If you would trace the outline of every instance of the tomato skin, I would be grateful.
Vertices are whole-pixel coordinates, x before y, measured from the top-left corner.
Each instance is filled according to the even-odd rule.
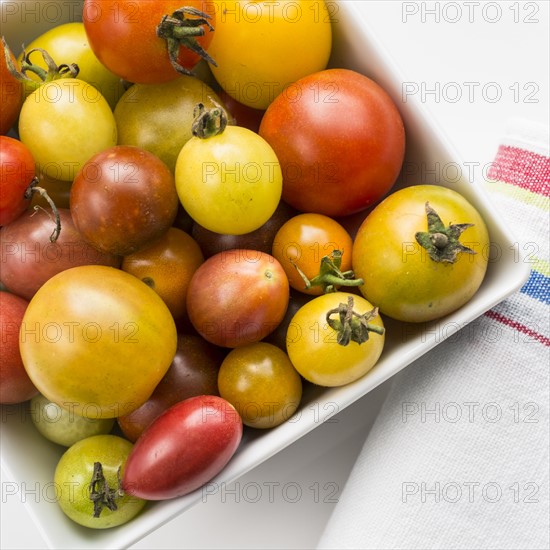
[[[266,223],[276,210],[281,198],[282,182],[281,168],[277,157],[270,145],[256,133],[246,128],[228,125],[222,133],[205,139],[193,136],[182,148],[176,161],[175,176],[176,186],[180,202],[195,222],[216,233],[238,235],[254,231]]]
[[[371,211],[360,227],[354,241],[353,256],[353,268],[357,277],[363,278],[364,283],[360,288],[362,294],[370,301],[379,307],[381,313],[398,320],[408,322],[423,322],[436,319],[454,311],[464,304],[475,294],[482,282],[487,269],[489,245],[489,235],[482,217],[470,203],[458,193],[445,187],[432,185],[418,185],[402,189],[391,194]],[[453,224],[474,223],[473,227],[467,228],[460,237],[460,242],[474,250],[476,254],[459,253],[455,263],[434,262],[415,240],[416,231],[427,231],[427,220],[425,205],[427,201],[438,214],[445,225]]]
[[[157,83],[164,82],[177,78],[180,74],[171,66],[165,41],[157,36],[156,31],[157,26],[165,15],[169,15],[183,6],[180,0],[167,0],[124,2],[117,0],[85,0],[83,8],[83,21],[92,49],[102,63],[115,74],[132,83]],[[186,0],[183,5],[187,7],[193,7],[211,16],[211,24],[215,27],[215,13],[209,0]],[[177,61],[187,69],[192,69],[200,59],[200,56],[181,46]],[[213,39],[213,33],[206,28],[204,35],[197,38],[197,42],[206,50]]]
[[[302,393],[302,383],[301,378],[285,352],[274,345],[264,342],[258,342],[231,350],[222,363],[219,371],[218,380],[220,395],[235,407],[242,419],[244,425],[260,429],[269,429],[281,424],[292,416],[300,404]]]
[[[6,135],[15,123],[19,114],[24,98],[24,93],[23,84],[16,79],[9,71],[2,51],[0,62],[0,135]],[[12,53],[11,57],[14,64],[18,69],[18,64]]]
[[[207,259],[196,271],[189,286],[187,297],[187,309],[190,321],[199,334],[208,341],[218,346],[232,348],[259,341],[273,331],[283,318],[288,304],[289,294],[289,286],[287,277],[280,263],[269,254],[254,250],[236,249],[219,253]]]
[[[121,437],[109,434],[88,437],[79,441],[67,449],[59,460],[54,473],[54,482],[60,493],[57,501],[65,514],[76,523],[88,528],[101,529],[111,528],[126,523],[136,516],[144,508],[146,501],[130,495],[117,496],[115,500],[116,507],[113,511],[104,506],[98,518],[94,516],[94,504],[90,497],[90,485],[93,475],[95,462],[101,463],[104,476],[109,488],[115,489],[119,486],[118,474],[123,475],[129,455],[132,449],[132,444]]]
[[[352,341],[345,347],[336,341],[337,332],[327,324],[326,317],[327,312],[345,303],[351,294],[342,292],[334,292],[315,297],[299,309],[290,322],[286,338],[287,352],[296,370],[307,380],[317,385],[331,387],[341,386],[352,382],[364,376],[377,362],[383,350],[386,335],[371,332],[368,340],[362,344]],[[372,310],[374,306],[361,296],[353,295],[353,311],[363,315]],[[381,318],[379,314],[368,323],[384,328]]]
[[[19,330],[29,301],[0,289],[0,400],[0,404],[12,404],[24,402],[36,395],[38,391],[27,374],[23,364],[19,347]]]
[[[209,52],[218,64],[211,67],[214,76],[224,90],[242,104],[261,110],[266,108],[285,87],[308,74],[325,69],[329,59],[332,43],[332,34],[329,10],[324,0],[282,0],[278,1],[216,0],[214,4],[216,9],[216,29]]]
[[[374,81],[354,71],[346,69],[328,69],[302,78],[277,97],[266,111],[261,123],[259,133],[273,148],[280,162],[283,173],[282,199],[300,211],[320,213],[333,217],[345,216],[367,208],[385,195],[395,183],[403,162],[405,147],[405,130],[399,111],[389,95]]]
[[[27,208],[31,200],[24,197],[25,192],[31,183],[35,174],[35,163],[33,155],[27,146],[17,139],[6,136],[0,136],[0,226],[4,226],[19,217]]]
[[[69,209],[60,208],[58,211],[62,230],[54,244],[49,240],[55,225],[51,209],[43,211],[25,213],[15,220],[0,229],[1,272],[0,280],[13,293],[30,300],[42,285],[54,275],[66,269],[80,265],[106,265],[119,268],[122,258],[111,254],[100,252],[85,241],[74,225]]]
[[[101,251],[122,256],[130,254],[153,242],[167,231],[176,217],[178,206],[178,199],[173,177],[167,166],[155,155],[138,147],[118,145],[103,150],[88,159],[76,176],[71,188],[70,199],[70,208],[74,223],[85,239]]]
[[[61,272],[49,279],[32,298],[25,313],[20,332],[20,351],[26,371],[38,390],[53,402],[82,416],[94,418],[112,418],[131,412],[147,400],[168,369],[176,351],[177,335],[174,321],[165,304],[155,292],[136,278],[116,268],[104,266],[79,266]]]
[[[124,492],[149,500],[164,500],[184,495],[204,485],[224,468],[239,446],[242,435],[242,421],[236,410],[225,400],[217,396],[197,396],[186,399],[172,406],[160,416],[147,428],[136,442],[126,464],[123,479]]]

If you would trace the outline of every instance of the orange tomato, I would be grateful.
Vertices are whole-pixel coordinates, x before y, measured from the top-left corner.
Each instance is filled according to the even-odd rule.
[[[186,299],[188,287],[192,276],[196,270],[204,261],[204,256],[198,244],[190,235],[178,228],[171,227],[163,236],[152,245],[124,257],[121,269],[137,277],[156,291],[165,303],[175,319],[182,317],[186,312]]]

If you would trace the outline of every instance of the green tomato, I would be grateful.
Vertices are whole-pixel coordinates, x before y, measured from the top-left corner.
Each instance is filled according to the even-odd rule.
[[[126,523],[135,517],[144,507],[146,501],[137,497],[125,494],[119,488],[128,456],[133,447],[132,443],[118,436],[112,435],[97,435],[82,440],[69,447],[61,457],[55,469],[54,484],[57,489],[58,503],[65,514],[75,522],[86,527],[97,529],[106,529]]]
[[[24,47],[27,53],[36,48],[40,48],[46,51],[58,66],[62,64],[75,64],[79,67],[78,78],[94,86],[104,96],[112,110],[125,91],[122,80],[106,68],[97,58],[90,47],[83,23],[79,22],[72,22],[59,25],[46,31]],[[32,63],[44,69],[48,68],[40,52],[35,52],[29,56]],[[35,74],[29,71],[26,75],[33,79],[40,80]]]
[[[182,148],[177,159],[175,171],[176,188],[183,207],[198,224],[216,233],[236,235],[252,232],[267,222],[278,206],[282,191],[282,172],[278,159],[270,145],[256,133],[244,127],[227,126],[224,131],[212,137],[204,138],[194,136]]]
[[[87,160],[95,154],[116,144],[117,140],[117,130],[114,116],[108,103],[96,88],[80,79],[64,78],[43,84],[26,98],[21,109],[19,120],[19,133],[21,141],[28,147],[36,162],[39,171],[55,179],[66,181],[71,181]]]
[[[76,414],[71,410],[65,410],[39,393],[31,399],[29,403],[31,419],[33,424],[42,435],[47,439],[62,446],[69,447],[78,441],[96,435],[109,434],[115,422],[115,418],[87,418]]]
[[[183,75],[175,80],[158,84],[133,84],[119,100],[114,112],[118,130],[118,144],[133,145],[149,151],[157,156],[174,172],[176,161],[181,148],[192,136],[193,113],[196,105],[200,103],[211,109],[222,102],[212,88],[197,78]]]

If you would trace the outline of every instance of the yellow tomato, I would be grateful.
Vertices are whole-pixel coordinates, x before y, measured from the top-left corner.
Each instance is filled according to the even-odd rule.
[[[211,68],[217,81],[228,94],[241,103],[257,109],[266,109],[276,96],[291,84],[303,77],[326,68],[330,55],[332,43],[331,14],[324,0],[279,0],[215,0],[216,26],[209,52],[218,65]],[[301,90],[292,90],[294,96]]]
[[[62,407],[87,418],[114,418],[132,411],[144,403],[149,397],[168,369],[176,352],[177,338],[175,323],[166,305],[152,289],[135,277],[116,268],[101,266],[80,266],[63,271],[45,282],[31,300],[23,318],[20,333],[20,351],[26,371],[38,390],[51,401]]]

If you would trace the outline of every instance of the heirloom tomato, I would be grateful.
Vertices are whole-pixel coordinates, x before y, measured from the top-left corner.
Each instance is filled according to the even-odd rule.
[[[107,148],[115,145],[117,140],[116,122],[109,104],[96,88],[80,79],[72,78],[63,78],[43,84],[26,98],[21,109],[18,126],[21,141],[28,147],[36,162],[39,170],[52,178],[71,182],[78,171],[90,157]]]
[[[66,450],[59,460],[54,473],[54,483],[57,490],[57,501],[63,512],[76,523],[89,528],[102,529],[111,528],[126,523],[136,516],[145,506],[146,501],[121,491],[120,482],[124,473],[128,457],[133,447],[132,443],[116,435],[105,434],[87,437],[75,443]]]
[[[289,296],[289,286],[287,277],[280,263],[272,256],[261,251],[244,249],[236,249],[221,252],[207,259],[197,270],[191,280],[187,295],[187,311],[191,322],[196,331],[213,344],[223,347],[236,347],[261,340],[276,328],[283,318],[288,304]]]
[[[242,419],[244,424],[251,427],[265,429],[274,427],[289,419],[298,408],[302,394],[302,384],[301,377],[293,366],[286,352],[272,344],[264,342],[258,342],[231,350],[222,363],[219,371],[218,380],[220,395],[235,407]]]
[[[150,245],[124,257],[121,266],[123,270],[139,278],[159,294],[168,307],[175,319],[182,317],[186,311],[186,299],[189,283],[194,273],[203,262],[204,257],[198,244],[189,234],[175,227],[170,227],[166,233]]]
[[[213,3],[216,9],[216,29],[209,52],[216,61],[212,71],[217,81],[226,92],[242,104],[261,110],[266,108],[288,85],[309,74],[325,69],[329,59],[332,43],[331,15],[328,4],[323,0],[283,0],[279,1],[217,0]]]
[[[130,254],[160,238],[171,226],[176,216],[179,203],[173,176],[168,168],[156,155],[135,146],[118,145],[103,150],[88,159],[77,174],[71,187],[70,200],[70,209],[74,223],[85,239],[101,251],[122,256]]]
[[[486,273],[490,244],[487,228],[479,212],[460,193],[444,187],[433,185],[418,185],[402,189],[391,194],[371,211],[358,230],[354,243],[353,254],[353,267],[355,274],[365,282],[360,288],[362,294],[370,301],[378,306],[381,313],[398,320],[409,322],[423,322],[436,319],[454,311],[466,303],[480,287]]]
[[[341,285],[348,286],[357,286],[361,281],[354,281],[350,272],[352,261],[352,238],[342,225],[330,217],[321,214],[303,213],[293,217],[283,224],[275,236],[272,249],[272,254],[282,265],[289,279],[290,287],[310,295],[319,295],[328,290],[333,290]]]
[[[116,268],[104,266],[79,266],[61,272],[49,279],[31,299],[21,325],[20,336],[20,351],[26,371],[41,394],[62,407],[89,418],[111,418],[126,414],[140,406],[147,400],[170,366],[176,351],[177,335],[174,321],[166,305],[152,289],[135,277]]]
[[[348,215],[367,208],[383,197],[394,184],[402,166],[405,148],[405,130],[399,111],[388,93],[372,80],[357,72],[347,69],[329,69],[306,76],[293,84],[270,104],[262,120],[259,132],[273,148],[280,162],[283,174],[282,198],[300,211],[320,213],[333,217]]]
[[[8,69],[5,59],[4,50],[0,54],[0,135],[6,134],[12,127],[16,121],[21,108],[24,96],[23,84],[12,75]],[[18,68],[14,55],[9,52],[16,68]]]
[[[361,296],[340,292],[334,292],[315,297],[300,308],[292,319],[288,327],[286,343],[289,357],[296,370],[308,381],[321,386],[341,386],[361,378],[376,364],[383,350],[385,339],[383,322],[376,308]]]
[[[35,162],[32,154],[28,147],[17,139],[7,136],[0,136],[0,226],[4,226],[19,217],[29,205],[31,196],[26,193],[32,182],[35,175]]]
[[[111,71],[127,81],[134,83],[156,83],[169,81],[177,77],[181,71],[188,71],[194,67],[202,57],[207,56],[206,52],[212,40],[215,21],[215,13],[209,0],[145,0],[129,2],[122,2],[118,0],[85,0],[83,7],[83,20],[90,45],[101,62]]]
[[[267,142],[256,133],[246,128],[235,126],[227,126],[219,133],[202,137],[195,135],[182,147],[176,163],[175,176],[177,190],[180,201],[184,208],[195,221],[207,229],[216,233],[237,235],[254,231],[268,221],[275,211],[280,201],[282,185],[281,169],[276,155]],[[200,122],[200,114],[194,124]]]

